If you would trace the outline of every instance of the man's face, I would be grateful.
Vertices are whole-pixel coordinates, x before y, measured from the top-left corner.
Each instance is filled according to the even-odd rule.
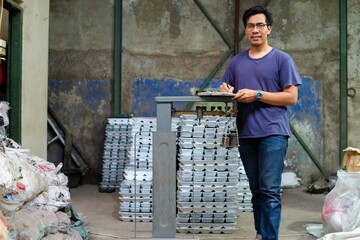
[[[252,46],[260,46],[266,44],[267,44],[267,38],[268,36],[271,32],[271,26],[266,25],[266,18],[264,14],[257,14],[250,17],[249,16],[247,23],[245,27],[245,32],[247,37],[249,41]]]

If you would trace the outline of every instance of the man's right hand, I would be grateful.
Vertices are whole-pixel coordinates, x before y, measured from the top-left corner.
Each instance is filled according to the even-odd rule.
[[[220,86],[219,90],[220,92],[224,92],[233,93],[234,89],[234,87],[227,84],[228,83],[223,82]]]

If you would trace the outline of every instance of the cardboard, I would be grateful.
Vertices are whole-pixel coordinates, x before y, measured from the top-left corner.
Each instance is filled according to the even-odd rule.
[[[351,147],[348,147],[342,151],[344,151],[343,163],[343,167],[344,165],[347,172],[359,172],[360,170],[360,149],[355,148]]]

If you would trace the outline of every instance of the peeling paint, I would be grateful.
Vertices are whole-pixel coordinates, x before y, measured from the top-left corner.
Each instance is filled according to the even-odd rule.
[[[323,107],[321,81],[314,80],[310,77],[306,76],[302,78],[303,83],[299,88],[299,96],[298,103],[294,106],[288,107],[289,118],[291,123],[308,147],[321,162],[323,158],[323,126],[322,109]],[[157,79],[135,78],[132,82],[132,92],[131,97],[133,100],[131,109],[134,116],[143,117],[156,117],[156,104],[154,98],[157,96],[189,96],[193,95],[193,89],[199,88],[205,79],[186,80],[168,79]],[[297,140],[293,135],[289,142],[289,147],[286,162],[287,167],[305,179],[311,179],[313,175],[319,175],[320,173],[311,159]],[[220,84],[220,80],[213,80],[208,87],[212,89],[217,89]],[[184,110],[187,103],[175,103],[174,108],[178,110]]]

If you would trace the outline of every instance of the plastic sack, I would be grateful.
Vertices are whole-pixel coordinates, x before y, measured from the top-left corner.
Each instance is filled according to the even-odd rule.
[[[82,218],[73,208],[70,204],[64,208],[64,212],[68,215],[71,221],[70,228],[73,230],[75,230],[80,233],[81,236],[83,240],[89,240],[89,235],[88,231],[85,227],[86,222],[84,218]]]
[[[10,108],[9,105],[9,103],[5,101],[1,101],[0,104],[0,115],[2,118],[2,124],[0,124],[1,125],[5,127],[9,125],[9,119],[7,113]]]
[[[6,138],[6,130],[5,128],[8,124],[9,126],[9,119],[7,113],[9,109],[9,103],[4,101],[1,101],[0,104],[0,138],[2,139]]]
[[[62,208],[66,207],[70,202],[71,199],[70,194],[69,188],[65,186],[49,186],[47,191],[45,191],[40,194],[32,200],[26,203],[25,205],[28,206],[34,206],[38,208],[39,209],[47,210],[48,211],[55,212]]]
[[[21,173],[21,168],[2,152],[0,152],[0,166],[1,164],[0,173],[0,194],[4,195],[5,194],[11,193],[16,186],[16,182],[22,178]]]
[[[19,151],[7,151],[6,154],[0,153],[0,160],[3,165],[0,171],[0,188],[2,195],[0,198],[0,208],[6,215],[6,213],[18,210],[24,203],[33,199],[42,192],[48,188],[47,183],[44,175],[37,169],[33,165],[29,164],[24,154]]]
[[[23,240],[21,239],[37,240],[42,239],[45,235],[57,232],[58,226],[58,220],[55,213],[47,211],[36,209],[27,209],[23,208],[18,211],[12,213],[11,221],[14,227],[13,234],[17,237],[12,237],[12,239],[16,239]]]
[[[27,206],[34,206],[40,209],[55,212],[62,208],[66,207],[70,202],[70,194],[69,189],[67,186],[68,180],[67,176],[60,172],[59,172],[62,166],[61,162],[57,167],[52,163],[48,162],[42,158],[28,154],[27,157],[29,162],[35,166],[45,177],[48,186],[47,190],[41,193],[33,199],[25,204]]]
[[[328,193],[325,199],[322,211],[322,215],[325,233],[340,232],[348,232],[352,231],[360,226],[360,172],[347,172],[343,170],[338,170],[337,174],[338,178],[334,188]]]
[[[66,234],[61,237],[55,238],[55,236],[51,239],[57,240],[59,239],[74,240],[83,240],[83,239],[79,232],[73,228],[70,227],[71,223],[71,220],[66,212],[59,211],[55,213],[58,219],[58,233]],[[48,238],[44,238],[42,240],[48,239]],[[49,240],[50,238],[51,240],[50,236],[49,235]]]
[[[316,240],[359,240],[360,238],[360,226],[358,229],[357,227],[354,231],[348,232],[341,232],[329,233],[318,239]]]
[[[300,186],[299,178],[297,177],[295,173],[291,172],[283,172],[282,175],[281,186],[283,189],[286,188],[295,188]]]

